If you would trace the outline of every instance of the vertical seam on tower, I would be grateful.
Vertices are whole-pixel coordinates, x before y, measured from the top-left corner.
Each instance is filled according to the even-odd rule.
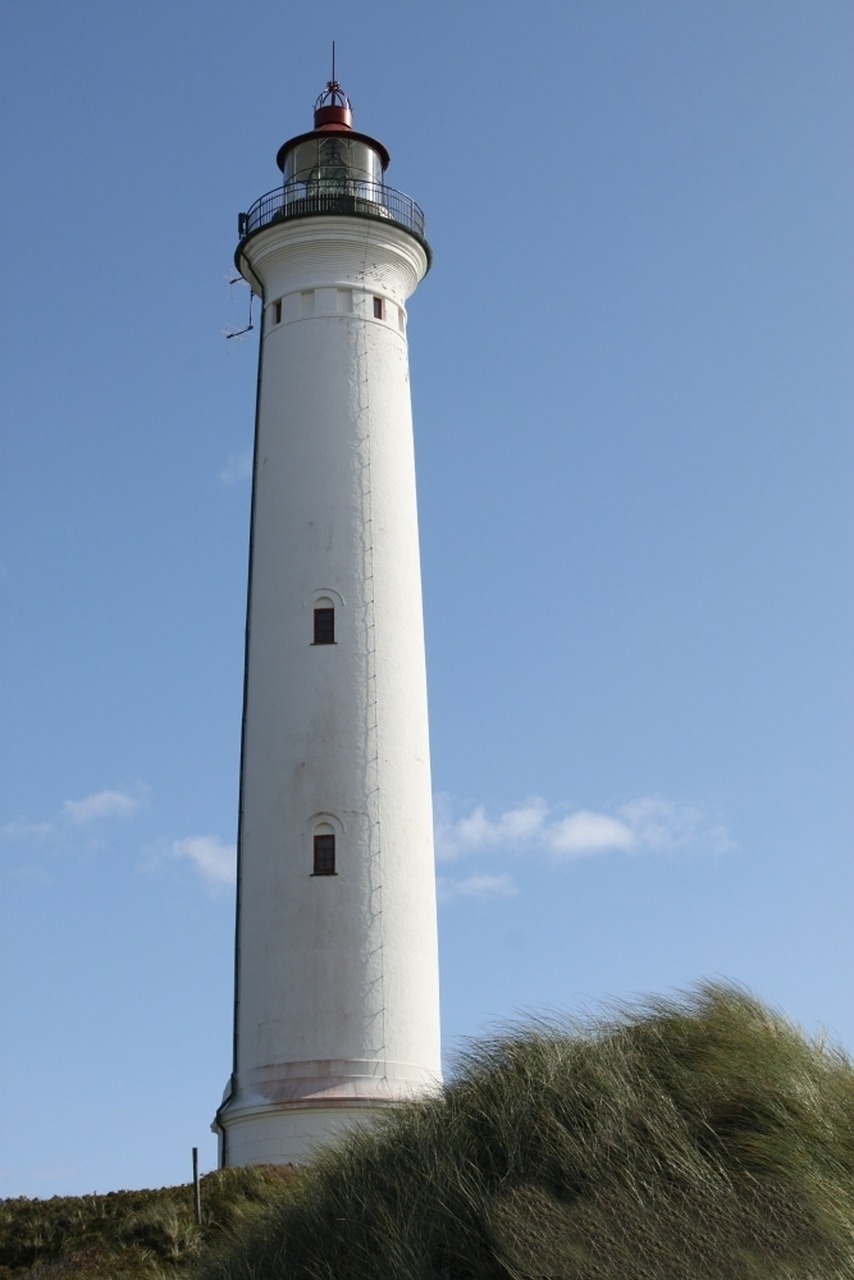
[[[377,922],[379,936],[378,957],[379,1006],[383,1075],[387,1074],[386,1016],[384,984],[384,934],[382,856],[382,837],[379,781],[380,777],[377,678],[376,615],[375,611],[373,503],[371,481],[371,431],[369,365],[369,320],[364,314],[361,321],[362,349],[360,353],[359,387],[360,445],[363,451],[360,470],[366,567],[365,600],[366,655],[366,678],[369,691],[367,706],[366,741],[368,745],[367,776],[369,855],[369,880],[370,910]],[[363,288],[367,279],[367,262],[370,240],[370,227],[365,227],[362,273]]]

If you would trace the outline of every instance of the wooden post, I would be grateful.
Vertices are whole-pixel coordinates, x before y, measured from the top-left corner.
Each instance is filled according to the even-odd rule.
[[[201,1194],[199,1174],[198,1148],[193,1146],[192,1152],[195,1215],[195,1219],[198,1226],[202,1225],[201,1200]]]

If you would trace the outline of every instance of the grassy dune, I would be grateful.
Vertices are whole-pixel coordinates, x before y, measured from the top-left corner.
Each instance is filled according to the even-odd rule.
[[[292,1169],[225,1170],[202,1178],[203,1224],[196,1226],[192,1185],[78,1197],[56,1197],[46,1200],[20,1198],[0,1201],[0,1280],[37,1280],[160,1280],[184,1276],[206,1246],[219,1244],[246,1229],[262,1207],[268,1208],[288,1193],[295,1177]]]
[[[563,1027],[545,1021],[472,1046],[442,1098],[391,1114],[301,1172],[274,1168],[226,1171],[203,1179],[204,1226],[194,1226],[191,1187],[47,1201],[7,1201],[0,1203],[0,1280],[29,1277],[99,1280],[421,1280],[854,1280],[854,1067],[844,1054],[804,1038],[794,1027],[739,991],[711,986],[680,1002],[657,1001],[601,1022]]]
[[[369,1134],[357,1136],[307,1170],[295,1195],[281,1202],[198,1268],[201,1280],[639,1280],[843,1280],[854,1277],[854,1068],[845,1056],[814,1042],[738,990],[709,987],[681,1003],[658,1002],[595,1025],[560,1027],[544,1023],[472,1047],[443,1099],[396,1114]]]

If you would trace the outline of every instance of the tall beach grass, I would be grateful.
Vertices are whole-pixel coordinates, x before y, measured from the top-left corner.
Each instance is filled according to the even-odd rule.
[[[583,1025],[541,1021],[481,1041],[468,1048],[443,1096],[393,1113],[364,1133],[356,1133],[305,1170],[296,1190],[207,1257],[197,1268],[201,1280],[565,1280],[854,1280],[854,1069],[845,1054],[806,1038],[787,1021],[738,989],[709,985],[680,1000],[656,1000]]]

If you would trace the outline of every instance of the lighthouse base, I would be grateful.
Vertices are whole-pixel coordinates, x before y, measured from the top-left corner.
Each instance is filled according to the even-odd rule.
[[[367,1127],[390,1108],[438,1096],[442,1085],[439,1070],[432,1072],[405,1062],[373,1059],[278,1062],[246,1073],[242,1080],[231,1077],[211,1128],[219,1138],[219,1167],[239,1167],[260,1164],[302,1164],[352,1130]]]
[[[384,1111],[397,1104],[391,1101],[374,1101],[361,1106],[349,1102],[338,1107],[328,1105],[275,1108],[267,1106],[226,1119],[221,1114],[212,1127],[218,1136],[220,1167],[238,1167],[262,1164],[304,1164],[322,1149],[333,1145],[347,1133],[357,1128],[366,1128]]]

